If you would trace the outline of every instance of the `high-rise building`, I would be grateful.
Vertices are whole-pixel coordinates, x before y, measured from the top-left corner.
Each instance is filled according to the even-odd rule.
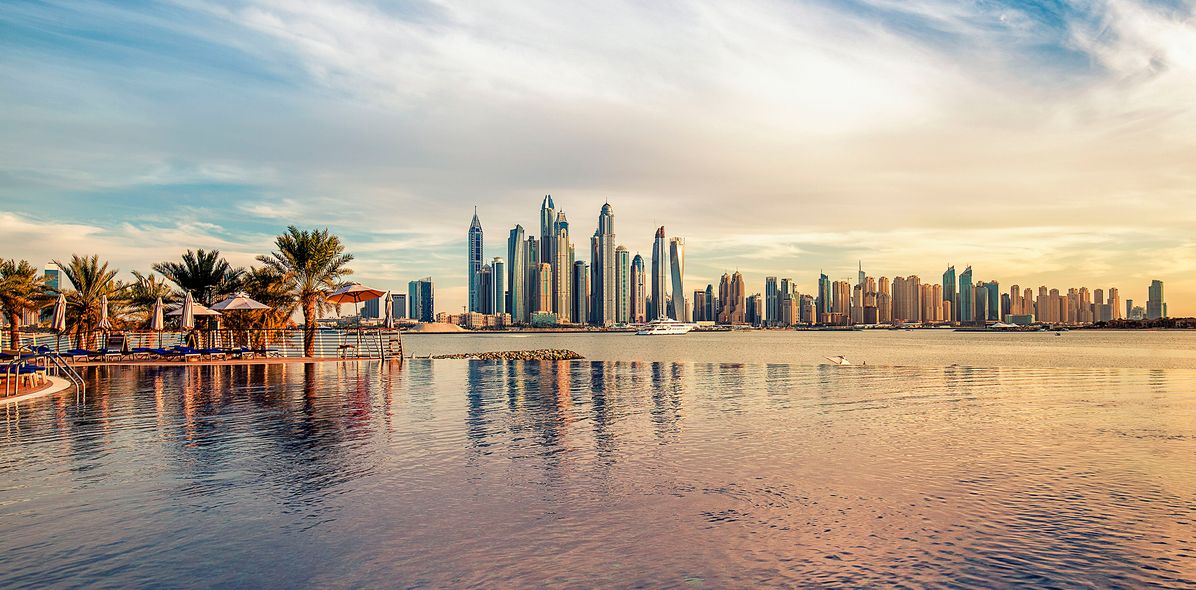
[[[528,236],[525,245],[527,264],[525,279],[525,295],[527,302],[527,315],[530,323],[532,311],[537,311],[539,287],[538,282],[540,278],[540,264],[543,262],[540,257],[542,252],[541,243],[535,236]]]
[[[490,314],[494,313],[494,303],[493,298],[494,292],[493,269],[488,263],[483,265],[478,275],[479,295],[479,307],[476,311],[483,314]]]
[[[755,326],[760,326],[763,322],[763,298],[761,294],[754,294],[746,298],[745,307],[745,322],[750,325]]]
[[[696,289],[693,294],[693,315],[692,320],[695,322],[711,321],[710,318],[706,317],[706,291],[703,289]]]
[[[590,315],[589,305],[590,307],[589,294],[591,290],[589,283],[590,277],[589,265],[584,261],[578,260],[574,262],[573,282],[572,289],[575,294],[573,298],[573,306],[572,315],[577,322],[581,322]]]
[[[528,271],[528,256],[524,230],[521,225],[516,225],[509,233],[507,253],[510,264],[507,277],[508,290],[507,303],[508,311],[512,317],[512,322],[518,324],[525,324],[529,322],[529,305],[526,291]]]
[[[1108,299],[1107,303],[1108,309],[1108,320],[1110,321],[1122,319],[1121,299],[1117,287],[1109,288],[1108,295]]]
[[[544,263],[540,263],[537,268],[536,276],[535,303],[533,312],[552,313],[552,270],[551,265]]]
[[[742,274],[737,271],[732,275],[724,274],[720,280],[719,293],[719,311],[718,322],[724,324],[742,324],[746,322],[746,287]]]
[[[779,326],[781,318],[780,295],[780,291],[777,277],[773,276],[769,276],[765,278],[764,299],[764,312],[765,324],[771,326]]]
[[[717,322],[721,324],[725,324],[729,323],[728,316],[728,307],[731,301],[730,295],[731,289],[731,278],[729,273],[724,273],[720,279],[718,290],[719,304],[717,310]]]
[[[409,282],[408,291],[409,317],[417,321],[426,323],[435,321],[434,287],[430,276],[419,280]]]
[[[992,321],[999,321],[1001,318],[1001,301],[998,281],[992,280],[987,283],[987,312],[986,319]]]
[[[631,323],[631,261],[629,251],[621,245],[615,249],[616,269],[616,322],[622,324]]]
[[[1167,307],[1164,296],[1164,285],[1163,281],[1153,279],[1148,289],[1148,299],[1146,307],[1146,319],[1151,320],[1164,318],[1168,318]]]
[[[632,260],[631,267],[631,320],[636,323],[641,323],[647,321],[646,293],[646,276],[644,259],[637,253]]]
[[[404,319],[408,317],[408,295],[403,293],[392,293],[392,315],[393,319]]]
[[[540,215],[539,249],[536,266],[541,262],[555,264],[555,224],[558,218],[551,195],[546,195],[543,200]]]
[[[617,322],[616,312],[618,288],[617,281],[617,265],[615,257],[615,241],[613,208],[606,202],[601,208],[597,228],[593,237],[593,255],[591,261],[591,290],[593,294],[591,299],[593,323],[597,325],[609,326]]]
[[[951,309],[950,315],[950,319],[944,321],[958,322],[960,317],[958,303],[959,303],[956,276],[956,271],[954,266],[949,266],[942,276],[942,293],[945,301],[949,301]]]
[[[472,312],[480,312],[482,308],[482,301],[481,274],[483,263],[483,231],[477,213],[476,206],[468,233],[468,309]]]
[[[553,245],[549,250],[553,259],[551,263],[553,276],[553,311],[557,314],[559,323],[572,322],[583,322],[585,318],[572,318],[572,271],[575,253],[574,245],[571,241],[569,223],[563,210],[557,213],[551,230],[553,234],[551,238]]]
[[[829,278],[826,274],[820,272],[818,284],[818,293],[816,299],[816,308],[817,318],[814,323],[822,322],[823,315],[829,313],[831,309],[831,302],[833,298],[832,291],[831,282]]]
[[[382,298],[365,301],[362,305],[362,308],[359,316],[360,318],[381,319],[381,306]]]
[[[705,297],[704,301],[705,305],[704,315],[707,319],[707,321],[717,321],[717,301],[713,285],[708,284],[705,290]]]
[[[689,311],[684,294],[684,238],[675,237],[670,240],[670,275],[671,283],[670,310],[669,317],[682,322],[689,321],[690,317]]]
[[[667,305],[669,285],[669,257],[668,244],[665,234],[665,229],[662,225],[657,230],[655,235],[651,260],[651,308],[649,312],[649,321],[667,317]]]
[[[61,291],[61,270],[57,268],[52,268],[48,266],[44,269],[44,281],[48,292],[56,294]]]
[[[1127,299],[1125,303],[1125,319],[1133,319],[1134,299]]]
[[[500,257],[494,257],[491,264],[493,271],[492,277],[493,285],[493,293],[492,297],[493,305],[493,313],[498,314],[508,313],[506,305],[507,296],[506,289],[506,284],[507,274],[505,261]]]
[[[974,322],[976,318],[974,300],[974,285],[972,279],[972,270],[969,265],[959,277],[959,287],[957,304],[959,323],[969,323]]]

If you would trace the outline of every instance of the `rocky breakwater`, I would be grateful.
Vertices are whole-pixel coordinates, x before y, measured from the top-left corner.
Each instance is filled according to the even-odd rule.
[[[510,360],[543,361],[576,360],[585,358],[574,351],[560,349],[540,349],[536,350],[510,351],[501,351],[436,355],[432,356],[433,359],[464,359],[487,360]]]

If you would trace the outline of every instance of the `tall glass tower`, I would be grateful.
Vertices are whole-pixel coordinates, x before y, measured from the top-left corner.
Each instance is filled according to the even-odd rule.
[[[648,320],[652,321],[667,317],[667,308],[669,273],[669,257],[668,244],[665,234],[665,228],[662,226],[657,229],[653,246],[652,256],[651,295],[652,293],[651,308],[648,312]]]
[[[591,318],[596,325],[610,325],[616,322],[616,298],[617,294],[614,222],[613,210],[608,202],[602,206],[592,244],[591,289],[593,295],[591,299]]]
[[[528,272],[527,247],[525,243],[525,232],[521,225],[516,225],[509,233],[507,252],[509,264],[507,279],[508,290],[507,303],[507,308],[512,317],[512,323],[523,324],[529,322],[528,307],[526,292],[527,276]]]
[[[553,274],[553,310],[558,314],[558,322],[565,323],[570,321],[572,313],[572,298],[574,294],[571,286],[574,249],[570,236],[569,223],[563,210],[557,213],[553,226],[553,245],[550,250],[554,258],[551,262]]]
[[[959,319],[960,323],[969,323],[974,321],[974,286],[972,278],[972,270],[969,265],[959,277],[958,305]]]
[[[954,322],[960,322],[958,293],[955,266],[949,266],[942,276],[942,287],[943,299],[950,302],[951,314],[951,320]]]
[[[818,287],[818,294],[816,302],[816,313],[817,317],[813,319],[813,323],[817,323],[821,322],[824,314],[830,313],[831,309],[831,302],[833,298],[830,278],[825,274],[820,272]]]
[[[777,326],[781,324],[780,311],[780,292],[778,282],[778,278],[774,276],[769,276],[765,278],[764,299],[764,311],[763,315],[766,324],[772,326]]]
[[[1167,308],[1164,297],[1164,285],[1163,281],[1157,280],[1152,280],[1148,292],[1148,297],[1146,309],[1146,319],[1160,319],[1168,317]]]
[[[492,277],[493,283],[493,309],[495,314],[501,314],[508,313],[506,305],[506,264],[502,257],[494,257],[491,264],[493,271]]]
[[[615,250],[617,283],[615,309],[615,323],[626,324],[631,322],[631,262],[629,251],[624,246],[620,245]]]
[[[670,269],[671,291],[669,317],[675,320],[685,322],[690,321],[688,310],[686,304],[684,285],[684,238],[677,237],[669,240],[670,252]]]
[[[481,275],[483,263],[483,231],[477,213],[476,206],[468,234],[468,310],[472,312],[483,312],[482,280]]]
[[[555,214],[555,207],[551,195],[546,195],[542,203],[540,215],[540,231],[539,238],[540,252],[538,258],[539,262],[553,264],[555,260],[554,252],[555,240],[553,239],[555,235],[555,223],[557,218]]]
[[[631,265],[631,285],[630,292],[631,302],[630,306],[631,322],[645,322],[647,317],[646,298],[646,278],[645,263],[643,257],[637,253],[632,260]]]

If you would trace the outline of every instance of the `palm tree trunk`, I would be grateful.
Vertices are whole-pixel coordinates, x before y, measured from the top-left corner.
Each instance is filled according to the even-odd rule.
[[[10,348],[14,350],[19,349],[20,345],[20,325],[21,319],[19,315],[15,313],[9,315],[10,327]]]
[[[314,357],[315,350],[314,345],[316,330],[316,300],[313,298],[304,302],[303,310],[304,322],[304,356],[309,357]]]

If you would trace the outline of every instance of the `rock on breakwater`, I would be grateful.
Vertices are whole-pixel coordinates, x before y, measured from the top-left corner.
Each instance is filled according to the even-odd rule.
[[[432,356],[433,359],[465,359],[488,360],[518,360],[541,361],[572,360],[583,359],[582,355],[570,350],[560,349],[538,349],[536,350],[510,351],[500,351],[473,353],[466,353],[439,355]]]

